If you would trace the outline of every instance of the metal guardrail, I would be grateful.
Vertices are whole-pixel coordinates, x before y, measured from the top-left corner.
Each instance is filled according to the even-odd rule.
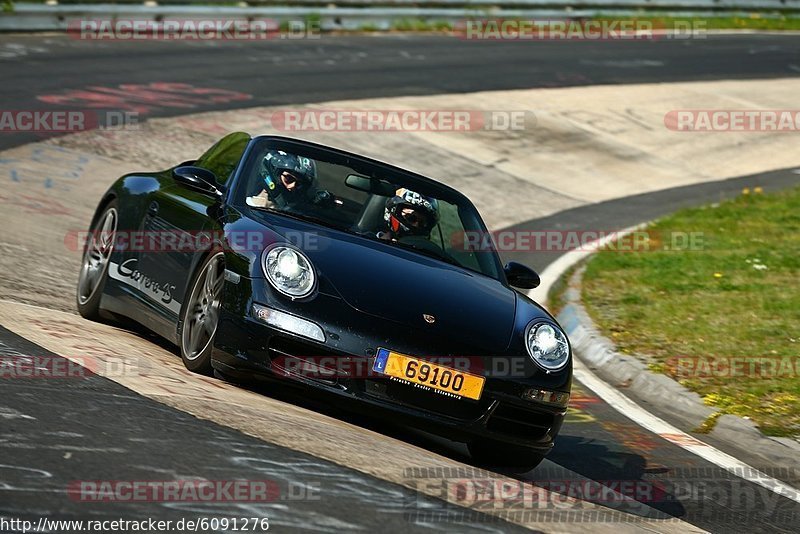
[[[489,6],[479,9],[478,0],[432,0],[442,5],[430,5],[419,0],[379,0],[368,7],[329,5],[321,6],[313,5],[313,0],[280,0],[282,5],[274,5],[263,0],[248,0],[248,4],[228,5],[197,5],[188,0],[181,0],[176,4],[160,4],[130,0],[122,0],[116,3],[88,3],[84,0],[79,4],[14,3],[13,12],[0,13],[0,32],[19,31],[66,31],[70,21],[86,18],[100,19],[129,18],[158,21],[165,17],[197,18],[208,17],[247,18],[267,18],[279,21],[317,20],[321,30],[388,30],[407,25],[412,29],[416,21],[455,25],[471,18],[486,18],[532,20],[574,18],[588,18],[600,15],[622,18],[640,16],[649,12],[667,13],[677,18],[743,15],[754,11],[773,17],[776,12],[800,15],[800,0],[502,0],[516,2],[516,7]],[[373,4],[386,2],[392,4],[376,7]]]

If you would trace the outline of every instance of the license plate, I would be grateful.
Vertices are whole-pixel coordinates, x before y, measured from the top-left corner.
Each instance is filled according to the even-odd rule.
[[[373,368],[374,371],[414,384],[418,384],[436,391],[445,393],[458,398],[463,397],[479,401],[483,387],[485,378],[467,373],[462,371],[391,351],[387,349],[379,348]]]

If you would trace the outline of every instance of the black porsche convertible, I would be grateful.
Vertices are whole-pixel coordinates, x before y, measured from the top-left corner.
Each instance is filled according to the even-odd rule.
[[[540,278],[533,270],[514,262],[503,266],[493,246],[475,246],[488,231],[472,203],[456,190],[421,175],[345,151],[293,139],[236,132],[225,136],[196,161],[188,161],[164,171],[134,173],[119,178],[101,199],[87,235],[77,290],[77,306],[82,316],[95,320],[131,319],[178,345],[187,369],[236,381],[258,378],[278,380],[340,400],[341,405],[370,414],[390,414],[393,419],[465,443],[479,463],[530,469],[550,450],[564,418],[571,388],[572,359],[569,341],[553,317],[515,288],[537,287]]]

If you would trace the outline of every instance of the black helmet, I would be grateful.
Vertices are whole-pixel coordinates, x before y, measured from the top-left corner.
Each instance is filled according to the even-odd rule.
[[[399,237],[413,235],[427,237],[439,219],[438,201],[433,198],[427,197],[413,191],[404,188],[396,190],[396,195],[387,201],[384,215],[384,219],[391,231]]]
[[[280,178],[283,171],[288,171],[297,181],[297,192],[305,196],[309,196],[313,194],[316,177],[316,169],[315,162],[309,158],[291,154],[278,150],[270,150],[265,156],[262,162],[264,177],[270,197],[277,197],[286,190]]]

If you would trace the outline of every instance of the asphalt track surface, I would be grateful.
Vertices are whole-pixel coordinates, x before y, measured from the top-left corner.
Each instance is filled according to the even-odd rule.
[[[69,108],[69,100],[56,107],[42,101],[43,97],[63,96],[94,87],[107,96],[108,111],[144,105],[143,117],[179,115],[195,111],[379,97],[457,93],[507,89],[701,80],[774,78],[800,75],[800,40],[796,36],[752,35],[709,35],[702,39],[668,39],[594,42],[584,41],[493,42],[467,41],[448,36],[409,36],[405,35],[339,36],[296,41],[226,42],[83,41],[60,36],[32,36],[0,35],[0,103],[6,108],[19,110]],[[163,102],[109,98],[134,92],[120,87],[153,83],[180,83],[202,88],[217,88],[248,95],[247,99],[182,107]],[[36,133],[0,134],[0,149],[41,139]],[[85,109],[87,100],[73,100],[72,109]]]
[[[39,378],[19,379],[5,385],[0,419],[4,419],[0,448],[3,452],[0,468],[0,515],[35,521],[58,510],[58,519],[140,518],[153,517],[176,522],[183,518],[206,517],[269,517],[271,529],[279,531],[378,530],[401,531],[412,526],[419,530],[430,530],[406,516],[410,509],[435,509],[445,523],[461,532],[528,531],[515,525],[496,520],[488,525],[463,519],[463,510],[404,488],[286,448],[275,446],[225,427],[203,421],[139,395],[110,380],[95,375],[78,380],[43,381]],[[210,480],[270,480],[269,503],[218,502],[213,504],[167,503],[154,513],[153,503],[139,502],[91,503],[63,491],[77,480],[162,480],[199,478]],[[60,357],[0,327],[0,354],[39,355],[56,359]],[[119,463],[124,454],[124,466]]]
[[[4,109],[53,109],[39,98],[94,87],[117,88],[124,84],[179,83],[251,94],[250,99],[175,108],[145,101],[145,116],[166,116],[210,110],[370,97],[465,92],[498,89],[647,82],[796,76],[800,70],[800,38],[783,36],[745,35],[682,41],[580,43],[474,43],[446,37],[400,36],[322,38],[318,41],[251,43],[88,43],[57,36],[0,36],[0,102]],[[158,506],[151,504],[90,506],[70,500],[62,490],[69,481],[86,479],[125,480],[203,477],[214,480],[253,476],[254,471],[284,486],[322,478],[325,491],[320,501],[282,501],[244,512],[269,513],[285,531],[301,525],[327,531],[343,528],[398,530],[511,530],[513,526],[477,518],[459,523],[457,509],[363,474],[282,448],[163,406],[101,378],[45,385],[33,380],[4,383],[0,404],[0,517],[35,517],[52,514],[60,518],[95,517],[186,517],[188,513],[240,515],[236,506],[219,505],[219,510]],[[694,455],[638,427],[578,384],[571,412],[549,461],[603,484],[623,480],[659,481],[669,488],[678,480],[694,481],[689,492],[672,491],[646,505],[715,533],[744,529],[794,532],[800,519],[798,504],[726,475]],[[768,189],[797,185],[799,175],[787,170],[717,183],[679,188],[574,209],[514,227],[518,230],[598,228],[624,228],[684,206],[717,200],[737,193],[742,187],[762,184]],[[369,421],[357,421],[460,461],[468,461],[459,448],[411,431]],[[46,354],[45,350],[0,328],[0,348],[6,354]],[[416,523],[403,516],[403,509],[436,507],[453,516],[435,524]],[[0,149],[42,139],[38,134],[2,134]],[[541,270],[559,256],[555,252],[515,257]],[[532,478],[547,479],[548,462]],[[646,407],[669,420],[668,409]],[[754,458],[742,458],[769,472]],[[734,503],[731,494],[746,496]],[[31,414],[37,423],[18,415]]]

